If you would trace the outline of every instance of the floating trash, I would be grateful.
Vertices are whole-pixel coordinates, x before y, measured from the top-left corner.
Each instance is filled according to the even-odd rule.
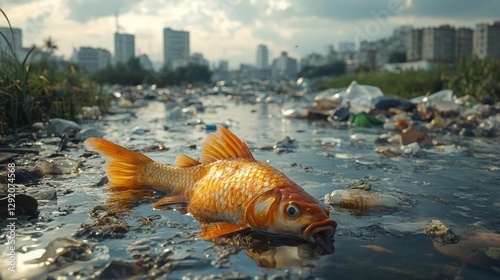
[[[356,189],[346,189],[342,190],[336,190],[326,195],[325,195],[324,199],[326,203],[344,208],[358,210],[367,210],[371,208],[394,208],[398,207],[400,200],[396,197],[389,195],[382,194],[377,192],[369,192],[364,190]]]

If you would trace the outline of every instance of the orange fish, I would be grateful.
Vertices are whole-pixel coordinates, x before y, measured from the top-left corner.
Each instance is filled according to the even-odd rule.
[[[153,206],[183,203],[188,203],[187,209],[200,224],[202,229],[201,238],[215,238],[241,232],[249,229],[268,234],[298,237],[308,241],[321,243],[317,237],[330,238],[335,234],[336,222],[329,218],[329,211],[322,206],[320,202],[283,174],[269,165],[255,160],[246,144],[231,132],[218,124],[217,131],[208,135],[208,139],[202,145],[200,161],[181,154],[176,159],[176,167],[156,162],[141,153],[131,151],[101,138],[89,138],[85,142],[87,148],[100,153],[107,158],[106,170],[111,187],[137,189],[149,188],[169,194],[157,202]]]

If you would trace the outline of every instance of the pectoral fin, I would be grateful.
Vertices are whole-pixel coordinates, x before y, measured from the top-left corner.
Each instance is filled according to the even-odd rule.
[[[206,239],[222,237],[228,235],[235,234],[250,229],[249,225],[232,224],[225,222],[213,222],[215,223],[201,224],[202,232],[200,235],[201,238]]]
[[[183,195],[179,193],[172,193],[165,196],[154,203],[153,206],[155,208],[159,208],[163,206],[166,206],[174,204],[183,204],[187,203],[187,202]]]

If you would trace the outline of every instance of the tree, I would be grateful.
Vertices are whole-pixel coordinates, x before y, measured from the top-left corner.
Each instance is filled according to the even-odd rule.
[[[393,51],[395,52],[391,52],[389,55],[388,63],[401,63],[406,62],[406,52],[402,51]]]
[[[58,49],[58,46],[56,45],[54,40],[50,36],[45,39],[44,40],[43,49],[48,53],[51,55]]]

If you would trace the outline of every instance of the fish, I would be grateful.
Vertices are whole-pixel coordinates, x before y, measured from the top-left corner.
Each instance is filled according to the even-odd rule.
[[[330,212],[315,198],[281,172],[269,165],[255,159],[247,145],[229,130],[217,124],[216,131],[208,134],[206,141],[202,144],[200,159],[196,160],[184,154],[177,155],[174,166],[154,161],[142,153],[132,151],[101,138],[89,138],[84,143],[87,150],[98,152],[107,159],[105,169],[111,188],[117,191],[129,189],[136,190],[152,189],[167,194],[154,203],[152,207],[177,204],[187,204],[187,210],[200,224],[201,231],[199,238],[210,239],[228,236],[250,230],[270,235],[293,237],[320,244],[325,242],[325,238],[331,240],[335,234],[337,222],[330,218]]]

